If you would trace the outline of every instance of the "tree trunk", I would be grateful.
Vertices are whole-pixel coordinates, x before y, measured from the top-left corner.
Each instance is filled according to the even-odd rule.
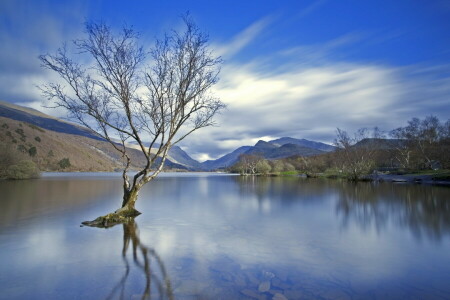
[[[133,221],[135,217],[141,214],[140,212],[135,209],[135,203],[137,199],[139,190],[141,186],[137,185],[129,190],[125,190],[123,198],[122,207],[114,212],[104,216],[101,216],[92,221],[86,221],[81,223],[84,225],[94,227],[108,228],[118,224],[126,224]]]
[[[137,185],[132,188],[131,189],[124,192],[122,207],[114,213],[116,213],[125,216],[136,216],[140,214],[140,212],[135,209],[135,203],[138,197],[139,191],[140,191],[140,187],[141,186]]]

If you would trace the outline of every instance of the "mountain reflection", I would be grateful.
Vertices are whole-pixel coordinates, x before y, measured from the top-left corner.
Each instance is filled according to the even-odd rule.
[[[125,293],[126,286],[130,283],[130,272],[134,269],[139,270],[145,276],[145,285],[143,293],[139,295],[141,299],[150,299],[153,297],[159,299],[174,299],[173,292],[170,280],[163,262],[160,257],[153,248],[143,245],[140,240],[137,224],[133,220],[126,224],[122,224],[123,228],[123,240],[122,257],[125,267],[125,273],[113,289],[106,299],[128,299]],[[127,253],[131,246],[132,266],[130,263]]]
[[[394,223],[398,225],[408,227],[416,238],[420,239],[426,237],[430,239],[439,241],[442,237],[450,232],[450,205],[446,196],[449,192],[446,188],[415,185],[400,185],[384,183],[352,183],[342,182],[340,187],[337,190],[339,197],[336,207],[336,211],[342,218],[344,227],[348,226],[348,222],[354,222],[362,228],[366,230],[374,226],[379,233],[390,223]]]
[[[255,195],[259,202],[266,200],[283,203],[285,205],[298,203],[298,201],[307,202],[312,202],[312,203],[325,200],[327,195],[334,190],[334,184],[330,181],[314,180],[310,180],[297,177],[270,177],[248,176],[237,176],[232,178],[237,182],[241,196]]]

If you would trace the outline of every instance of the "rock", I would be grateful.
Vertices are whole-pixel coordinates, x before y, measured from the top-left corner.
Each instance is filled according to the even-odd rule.
[[[272,300],[288,300],[288,298],[286,298],[283,294],[277,293],[273,296]]]
[[[266,292],[270,290],[271,285],[270,281],[265,281],[261,283],[260,283],[258,287],[258,291],[262,293]]]

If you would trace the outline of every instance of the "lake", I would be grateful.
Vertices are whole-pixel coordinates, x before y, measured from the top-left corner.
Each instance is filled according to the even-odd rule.
[[[308,299],[450,299],[450,187],[386,183],[352,183],[336,180],[306,179],[295,177],[245,177],[207,173],[167,173],[145,186],[141,192],[136,208],[143,213],[131,224],[115,226],[107,229],[80,227],[82,221],[91,220],[117,209],[121,202],[121,179],[118,173],[46,173],[40,180],[0,181],[0,299]]]

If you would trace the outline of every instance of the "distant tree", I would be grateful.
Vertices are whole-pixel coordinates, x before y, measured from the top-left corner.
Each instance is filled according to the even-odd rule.
[[[26,179],[35,178],[39,177],[39,170],[36,165],[36,164],[31,161],[27,160],[21,160],[16,164],[10,165],[7,169],[6,174],[6,178],[9,179]]]
[[[418,161],[415,163],[419,166],[430,167],[433,165],[433,161],[440,160],[444,161],[448,159],[444,149],[448,150],[450,137],[449,130],[450,119],[443,125],[436,116],[427,116],[422,120],[418,118],[414,118],[409,121],[407,126],[398,128],[391,131],[390,135],[395,138],[400,140],[399,146],[397,148],[397,160],[404,166],[409,168],[411,166],[411,162],[415,157]]]
[[[43,67],[56,72],[65,82],[65,87],[54,82],[41,88],[47,98],[55,101],[56,105],[67,109],[71,118],[100,134],[107,141],[122,155],[124,163],[123,178],[123,199],[121,207],[116,213],[124,215],[136,215],[135,204],[141,187],[155,178],[162,171],[170,148],[196,130],[213,125],[213,116],[225,106],[210,93],[211,88],[218,80],[221,59],[213,56],[208,46],[208,36],[201,32],[189,16],[184,16],[184,32],[173,31],[160,40],[147,52],[138,43],[138,34],[130,27],[124,27],[119,34],[115,34],[111,28],[102,23],[86,23],[87,37],[74,42],[76,53],[81,55],[77,62],[69,54],[66,46],[58,50],[57,55],[42,55],[40,59]],[[130,140],[136,143],[146,159],[146,165],[130,178],[128,172],[131,162],[131,157],[125,143]],[[81,65],[85,55],[92,57],[92,64]],[[149,148],[143,138],[150,138]],[[119,144],[113,138],[119,138]]]
[[[37,150],[35,146],[33,146],[29,148],[28,151],[29,155],[32,157],[36,156],[37,152]]]
[[[412,147],[409,141],[405,139],[404,132],[402,128],[398,128],[396,129],[391,131],[390,133],[391,137],[397,140],[398,140],[395,147],[394,156],[395,161],[403,168],[406,169],[410,169],[412,164],[412,151],[413,153]]]
[[[267,161],[268,160],[261,160],[256,163],[256,172],[260,174],[268,174],[271,170],[272,169],[270,165]]]
[[[243,174],[249,175],[253,175],[257,173],[257,165],[263,158],[262,156],[253,154],[241,154],[239,157],[238,165],[240,168],[240,173]]]
[[[295,166],[292,164],[288,162],[285,162],[284,165],[284,171],[295,171]]]
[[[284,171],[284,164],[282,160],[275,160],[271,162],[272,167],[272,171],[276,173],[278,173]]]
[[[23,179],[34,178],[39,176],[39,171],[35,164],[27,159],[26,155],[21,152],[16,151],[10,144],[0,144],[0,179]]]
[[[373,169],[374,165],[373,155],[374,155],[375,146],[372,141],[367,139],[370,137],[370,131],[365,128],[359,129],[352,138],[346,131],[337,128],[336,133],[335,146],[339,148],[336,151],[337,163],[342,172],[351,180],[357,180],[362,176],[368,174]],[[365,140],[368,143],[357,144]]]
[[[65,169],[72,166],[71,165],[69,158],[65,158],[61,159],[58,163],[58,164],[61,169]]]

